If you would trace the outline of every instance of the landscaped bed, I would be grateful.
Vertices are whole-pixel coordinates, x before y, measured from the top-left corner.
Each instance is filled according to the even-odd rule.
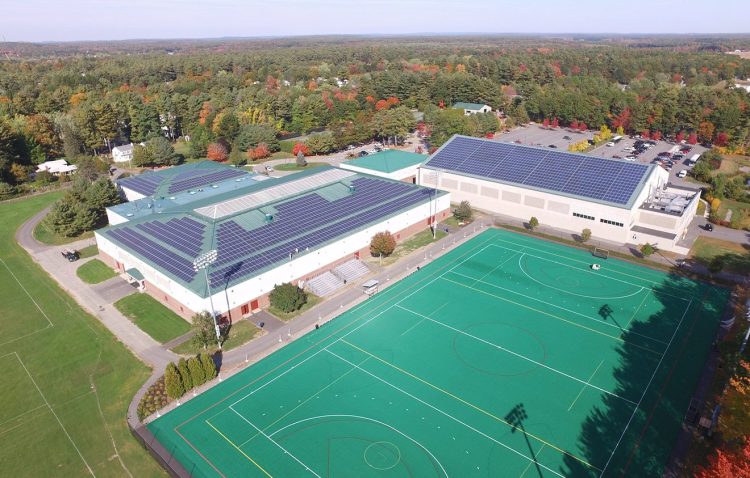
[[[253,323],[247,320],[241,320],[234,323],[229,331],[229,336],[222,346],[222,350],[227,351],[242,345],[256,337],[263,335],[264,331],[255,326]],[[187,341],[173,348],[172,351],[181,355],[193,355],[206,352],[211,353],[219,347],[215,346],[209,349],[197,348],[191,339]]]

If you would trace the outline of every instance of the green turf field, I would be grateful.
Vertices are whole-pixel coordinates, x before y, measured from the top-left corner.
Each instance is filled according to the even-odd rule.
[[[148,369],[114,338],[100,322],[86,313],[15,243],[14,234],[24,221],[62,195],[57,192],[0,204],[0,355],[0,475],[18,477],[162,476],[164,472],[130,434],[125,418],[130,400],[149,374]],[[69,265],[58,253],[61,264]]]
[[[614,259],[594,259],[589,253],[500,230],[489,230],[337,318],[148,425],[157,437],[195,476],[432,477],[659,476],[669,456],[727,298],[727,291]],[[590,270],[593,261],[603,265],[599,271]]]

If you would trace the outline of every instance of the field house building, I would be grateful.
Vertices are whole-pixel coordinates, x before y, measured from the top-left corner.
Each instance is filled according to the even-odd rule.
[[[592,230],[592,237],[620,244],[655,244],[659,249],[687,253],[687,249],[678,245],[695,215],[700,196],[699,191],[668,185],[669,173],[658,166],[596,157],[457,135],[436,151],[420,169],[418,184],[450,192],[453,202],[468,200],[476,209],[524,220],[536,217],[540,224],[579,234],[585,228]]]
[[[205,162],[119,180],[120,189],[137,192],[140,198],[108,210],[113,225],[97,231],[95,235],[102,259],[115,269],[137,281],[143,290],[185,318],[213,307],[217,314],[227,314],[234,321],[268,304],[268,295],[276,284],[291,282],[301,285],[340,264],[368,256],[370,240],[374,234],[388,230],[400,241],[427,228],[450,214],[450,195],[442,191],[331,167],[321,167],[279,178],[252,175],[241,169]],[[211,294],[210,301],[204,271],[195,271],[192,261],[211,250],[217,250],[217,258],[207,271]]]

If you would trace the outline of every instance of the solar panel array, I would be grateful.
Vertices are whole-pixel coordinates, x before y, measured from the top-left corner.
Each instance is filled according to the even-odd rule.
[[[434,190],[421,188],[416,189],[411,185],[372,178],[359,178],[352,181],[352,193],[331,202],[313,192],[274,205],[276,212],[269,223],[248,231],[234,220],[226,220],[217,226],[217,260],[211,267],[210,281],[212,286],[224,285],[229,281],[239,280],[288,259],[290,255],[315,247],[416,204],[427,201]],[[132,225],[127,223],[104,233],[108,236],[169,273],[188,283],[197,276],[191,261],[201,253],[207,225],[190,217],[181,217],[165,221],[153,220]]]
[[[233,220],[222,223],[217,229],[218,258],[212,269],[210,279],[212,286],[219,285],[246,277],[281,261],[288,260],[291,254],[314,247],[415,204],[428,200],[433,191],[426,189],[415,189],[409,185],[366,178],[359,178],[353,181],[354,191],[351,195],[329,202],[313,193],[275,206],[278,211],[271,222],[248,232]]]
[[[186,254],[190,257],[196,257],[200,252],[202,247],[204,232],[206,225],[187,217],[176,219],[171,219],[165,223],[158,221],[151,221],[135,225],[138,229]]]
[[[193,268],[192,260],[185,258],[166,248],[157,242],[153,241],[144,235],[139,233],[128,227],[112,229],[105,232],[106,235],[114,239],[173,275],[186,282],[192,281],[196,274]]]
[[[130,189],[146,196],[153,195],[163,180],[162,176],[152,173],[144,174],[123,179],[117,181],[120,186]]]
[[[314,174],[263,189],[216,204],[195,209],[197,213],[213,219],[222,218],[238,212],[258,207],[259,205],[321,187],[355,175],[353,172],[331,168]]]
[[[233,168],[221,169],[212,168],[210,169],[195,169],[177,174],[171,179],[167,193],[172,194],[205,186],[229,179],[240,177],[248,173],[240,169]],[[164,181],[170,180],[169,178],[163,175],[154,173],[147,173],[142,175],[126,178],[118,181],[118,184],[122,186],[147,196],[153,195]]]
[[[648,171],[648,165],[612,160],[562,152],[459,136],[454,138],[432,157],[425,166],[461,173],[532,187],[623,205],[627,204]]]
[[[218,171],[212,170],[193,170],[189,176],[187,172],[174,177],[168,188],[168,193],[171,194],[192,189],[198,188],[218,182],[246,175],[247,173],[240,169],[231,168]]]

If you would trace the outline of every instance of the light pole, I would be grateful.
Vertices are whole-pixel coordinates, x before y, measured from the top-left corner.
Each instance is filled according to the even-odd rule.
[[[205,274],[206,285],[208,293],[212,318],[214,323],[217,342],[220,349],[222,347],[221,340],[221,334],[214,309],[211,292],[208,272],[209,266],[217,260],[217,250],[213,249],[195,258],[193,262],[193,267],[195,271],[203,270]]]

